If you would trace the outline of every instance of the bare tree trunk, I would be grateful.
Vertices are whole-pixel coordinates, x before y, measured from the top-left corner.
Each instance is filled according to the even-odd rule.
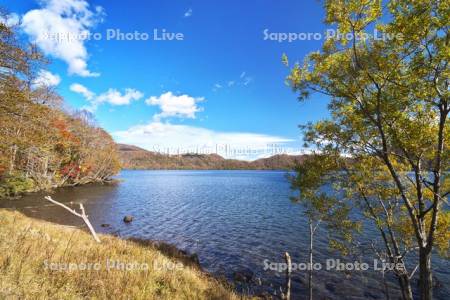
[[[309,300],[312,300],[313,298],[312,294],[313,294],[312,282],[313,272],[313,242],[314,230],[311,218],[309,221],[310,238],[309,241],[309,278],[308,282],[309,294]]]
[[[402,299],[407,300],[413,300],[412,290],[411,287],[410,280],[407,274],[401,274],[403,275],[398,275],[398,278],[400,287],[402,294]]]
[[[422,300],[432,300],[432,288],[433,290],[432,282],[431,259],[431,252],[425,248],[421,247],[419,250],[419,276],[420,298]]]
[[[382,273],[382,277],[384,289],[385,294],[386,298],[386,300],[390,300],[390,296],[388,282],[387,284],[385,273],[386,273],[383,269]]]
[[[382,226],[375,223],[382,237],[386,250],[387,257],[389,258],[390,263],[399,263],[395,258],[400,256],[399,247],[393,231],[390,222],[386,222],[387,226],[387,230],[390,238],[390,243],[386,233]],[[410,279],[405,267],[405,270],[400,272],[395,272],[398,279],[402,295],[402,300],[411,300],[413,299],[411,286]],[[377,218],[377,214],[372,206],[369,201],[363,190],[360,189],[360,192],[363,198],[370,213],[375,220]],[[379,201],[380,204],[384,211],[385,215],[388,221],[392,217],[392,213],[391,215],[383,202],[383,201]],[[385,285],[386,291],[386,297],[389,298],[387,287],[389,286]],[[404,267],[405,265],[403,259],[401,259],[400,262]],[[383,272],[383,280],[385,283],[384,270]]]
[[[9,174],[10,174],[14,171],[15,165],[16,156],[17,152],[17,146],[15,145],[13,145],[11,150],[12,150],[9,169]]]
[[[287,265],[286,274],[286,285],[285,292],[286,290],[286,295],[285,299],[288,300],[290,300],[291,292],[291,273],[292,271],[291,258],[288,252],[285,252],[285,260]]]

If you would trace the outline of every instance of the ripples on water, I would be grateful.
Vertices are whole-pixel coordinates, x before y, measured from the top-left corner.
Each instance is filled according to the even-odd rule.
[[[124,181],[116,185],[97,185],[60,189],[52,197],[61,202],[83,202],[92,222],[98,231],[118,234],[124,237],[133,237],[165,241],[198,255],[203,268],[216,275],[226,277],[231,280],[235,271],[250,270],[254,273],[254,278],[261,278],[262,287],[254,284],[238,286],[241,291],[280,293],[278,288],[284,284],[284,274],[264,269],[264,260],[283,262],[283,253],[288,251],[295,263],[308,262],[308,226],[300,207],[289,202],[290,191],[285,172],[267,171],[123,171],[118,178]],[[384,299],[381,274],[372,272],[346,274],[335,271],[317,271],[314,280],[317,290],[315,294],[318,298],[349,299]],[[66,224],[80,225],[80,220],[58,207],[50,206],[43,199],[41,194],[35,194],[18,201],[2,202],[3,206],[16,207],[28,215]],[[442,286],[435,294],[438,298],[449,299],[450,263],[439,259],[436,274]],[[338,258],[337,254],[329,253],[325,235],[318,233],[315,242],[315,261],[323,263],[329,257]],[[297,272],[293,276],[293,295],[299,299],[307,295],[306,274]],[[134,215],[134,221],[128,225],[121,222],[124,215]],[[100,227],[105,223],[110,224],[109,228]]]

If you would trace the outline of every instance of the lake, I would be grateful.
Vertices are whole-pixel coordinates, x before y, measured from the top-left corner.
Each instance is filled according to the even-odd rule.
[[[283,263],[284,252],[290,252],[294,263],[306,263],[308,259],[308,224],[299,205],[291,203],[289,198],[292,194],[284,172],[280,171],[133,171],[125,170],[117,177],[121,183],[108,185],[91,185],[57,190],[52,196],[57,201],[83,203],[91,221],[98,232],[116,234],[124,238],[133,237],[167,242],[191,253],[197,253],[202,267],[213,274],[232,280],[236,272],[247,274],[253,272],[252,282],[237,285],[238,290],[245,293],[259,293],[266,292],[279,295],[279,289],[284,283],[284,273],[267,269],[267,262]],[[370,271],[349,272],[319,270],[314,274],[317,298],[348,299],[385,299],[380,273],[372,270],[373,258],[368,251],[364,259],[370,262]],[[80,226],[82,221],[61,208],[50,204],[43,199],[44,194],[38,193],[17,200],[0,202],[0,206],[18,209],[27,215],[63,224]],[[450,261],[436,258],[434,262],[436,278],[441,286],[435,290],[436,299],[448,299],[450,292]],[[340,258],[338,254],[330,252],[325,234],[319,230],[315,242],[315,261],[325,264],[327,258]],[[293,295],[299,299],[307,296],[306,270],[293,273]],[[135,219],[126,225],[122,220],[125,215],[132,215]],[[101,224],[111,224],[108,228],[101,227]]]

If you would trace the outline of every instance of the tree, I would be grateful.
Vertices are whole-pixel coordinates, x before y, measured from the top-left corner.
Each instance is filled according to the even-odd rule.
[[[335,158],[324,155],[317,155],[311,160],[311,156],[296,167],[296,175],[289,177],[291,184],[291,188],[299,193],[297,197],[291,197],[291,200],[302,205],[304,214],[307,216],[309,229],[309,264],[308,281],[309,299],[313,299],[313,259],[314,235],[322,222],[327,225],[328,230],[334,233],[334,238],[329,241],[336,249],[340,240],[346,243],[352,243],[352,232],[356,233],[360,231],[361,225],[358,221],[353,221],[348,218],[351,208],[347,202],[335,194],[330,193],[327,189],[327,184],[332,184],[335,180],[335,174],[331,171],[336,169]],[[315,172],[309,172],[309,170],[315,170]],[[344,251],[343,247],[339,248]]]
[[[335,161],[335,169],[304,170],[322,178],[332,174],[339,185],[334,185],[336,192],[345,191],[344,199],[370,219],[379,232],[386,253],[391,261],[404,263],[405,257],[411,251],[418,251],[418,263],[420,299],[432,299],[432,277],[431,254],[436,247],[442,254],[448,251],[450,235],[449,229],[450,217],[447,200],[450,189],[449,167],[450,159],[449,90],[450,61],[449,35],[450,5],[449,1],[410,1],[402,0],[390,1],[383,7],[382,1],[326,0],[326,24],[335,25],[344,38],[339,36],[325,41],[322,50],[308,55],[302,65],[298,63],[293,66],[287,80],[302,102],[314,91],[330,97],[330,119],[303,126],[306,143],[315,147],[320,155],[312,156],[311,160],[321,159],[325,156]],[[404,299],[412,299],[410,280],[415,271],[409,273],[405,268],[395,270]],[[302,182],[300,188],[312,195],[320,190],[312,182]],[[285,55],[282,60],[288,65],[288,59]],[[377,36],[369,34],[377,29]]]
[[[0,173],[0,197],[14,196],[20,193],[62,186],[106,181],[120,169],[116,145],[109,134],[96,126],[91,115],[81,112],[71,114],[62,109],[62,99],[53,88],[37,83],[36,76],[46,62],[34,46],[20,41],[15,28],[2,23],[8,16],[0,11]]]
[[[24,123],[31,121],[26,116],[30,110],[31,104],[29,100],[28,86],[27,84],[31,79],[36,68],[43,63],[42,57],[32,46],[24,45],[19,41],[14,27],[8,26],[0,21],[0,108],[3,112],[2,117],[2,137],[0,145],[0,153],[3,158],[0,162],[0,166],[7,169],[10,174],[15,168],[15,161],[18,149],[17,140],[23,133]],[[7,21],[8,15],[4,11],[0,9],[0,18]]]

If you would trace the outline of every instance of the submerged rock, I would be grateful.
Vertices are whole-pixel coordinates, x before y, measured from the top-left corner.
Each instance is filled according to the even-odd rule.
[[[133,220],[133,216],[129,215],[128,215],[123,218],[123,222],[128,223],[132,222]]]
[[[247,283],[251,282],[254,275],[254,274],[251,270],[245,269],[244,269],[234,272],[233,277],[234,280],[238,282],[243,282]]]
[[[255,279],[255,284],[259,285],[260,287],[262,284],[262,282],[261,277],[260,279],[259,277]]]
[[[195,264],[200,265],[200,263],[198,255],[195,253],[193,253],[193,254],[189,256],[190,260]]]
[[[255,296],[261,299],[265,299],[270,300],[268,299],[273,299],[272,295],[265,291],[263,292],[257,293]]]

